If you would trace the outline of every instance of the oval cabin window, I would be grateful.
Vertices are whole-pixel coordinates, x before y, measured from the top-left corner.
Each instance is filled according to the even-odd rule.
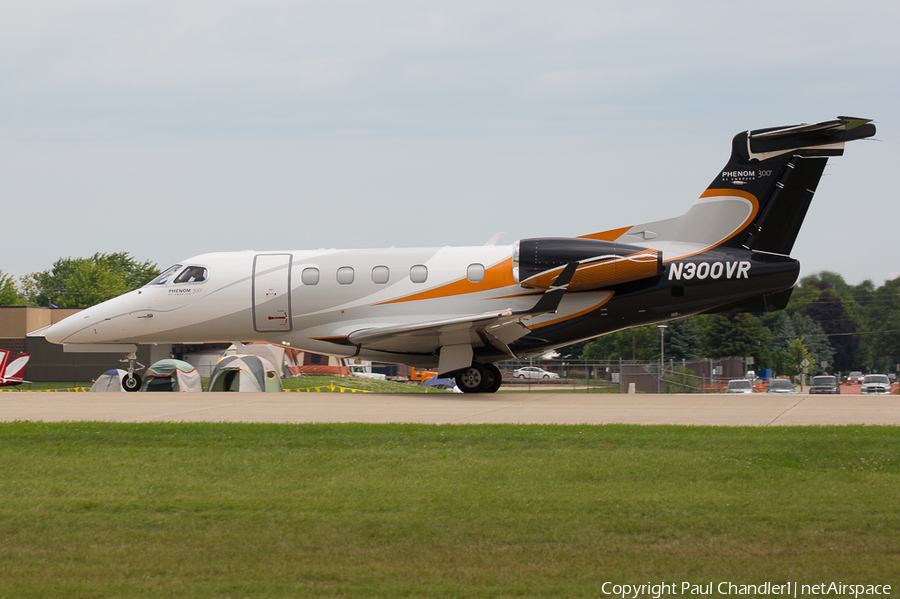
[[[355,274],[353,267],[342,267],[337,270],[337,282],[342,285],[349,285],[353,283]]]
[[[427,278],[428,271],[426,266],[422,265],[415,265],[410,268],[410,280],[414,283],[422,283],[426,282]]]
[[[485,276],[485,269],[483,265],[478,263],[473,263],[468,266],[467,271],[467,278],[470,282],[477,283],[483,281]]]
[[[301,282],[305,285],[311,286],[316,285],[319,281],[319,269],[312,267],[306,268],[301,272]]]
[[[372,271],[372,279],[375,284],[386,284],[389,280],[389,276],[390,272],[388,267],[384,266],[375,266]]]

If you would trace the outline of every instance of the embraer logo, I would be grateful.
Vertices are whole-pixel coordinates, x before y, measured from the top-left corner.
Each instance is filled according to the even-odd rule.
[[[736,261],[734,262],[712,262],[674,262],[669,265],[669,275],[668,280],[689,280],[695,278],[702,280],[707,278],[716,279],[724,278],[729,279],[749,278],[749,271],[752,264],[748,261]]]

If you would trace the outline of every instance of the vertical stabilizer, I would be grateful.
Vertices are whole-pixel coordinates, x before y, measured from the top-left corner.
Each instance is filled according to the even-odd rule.
[[[870,137],[875,134],[875,127],[869,120],[849,117],[840,117],[827,122],[746,131],[734,136],[731,155],[726,165],[691,208],[680,216],[587,235],[582,237],[657,249],[665,253],[667,261],[696,254],[718,246],[788,255],[791,251],[829,157],[842,155],[845,142]]]
[[[876,128],[868,120],[849,117],[839,117],[834,120],[812,125],[801,125],[746,131],[735,136],[729,161],[709,187],[702,197],[728,196],[740,195],[755,205],[752,216],[736,234],[722,244],[726,246],[788,255],[791,251],[829,157],[842,155],[845,142],[873,136]]]

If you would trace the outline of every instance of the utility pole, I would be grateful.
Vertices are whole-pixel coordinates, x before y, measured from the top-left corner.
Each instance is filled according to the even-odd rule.
[[[660,332],[661,349],[660,360],[660,364],[658,380],[658,386],[657,393],[661,393],[661,386],[663,374],[664,364],[664,336],[667,325],[663,324],[659,324],[658,328]]]

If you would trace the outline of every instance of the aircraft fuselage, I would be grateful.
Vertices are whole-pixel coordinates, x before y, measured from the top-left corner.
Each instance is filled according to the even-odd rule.
[[[353,344],[348,337],[357,330],[445,320],[502,310],[528,310],[544,292],[520,285],[514,263],[514,246],[487,247],[210,253],[184,260],[180,268],[201,267],[206,273],[201,282],[175,282],[176,271],[163,282],[151,284],[83,311],[48,330],[48,339],[58,343],[203,343],[264,341],[331,355],[408,363],[423,367],[437,366],[437,355],[417,352],[415,345],[389,352],[372,350]],[[663,263],[662,274],[605,288],[567,292],[555,313],[538,316],[528,322],[529,333],[508,345],[517,356],[529,357],[566,344],[624,328],[696,314],[792,287],[799,272],[799,263],[791,258],[749,251],[714,249],[692,256]],[[476,342],[475,355],[488,362],[509,357],[491,346]]]

